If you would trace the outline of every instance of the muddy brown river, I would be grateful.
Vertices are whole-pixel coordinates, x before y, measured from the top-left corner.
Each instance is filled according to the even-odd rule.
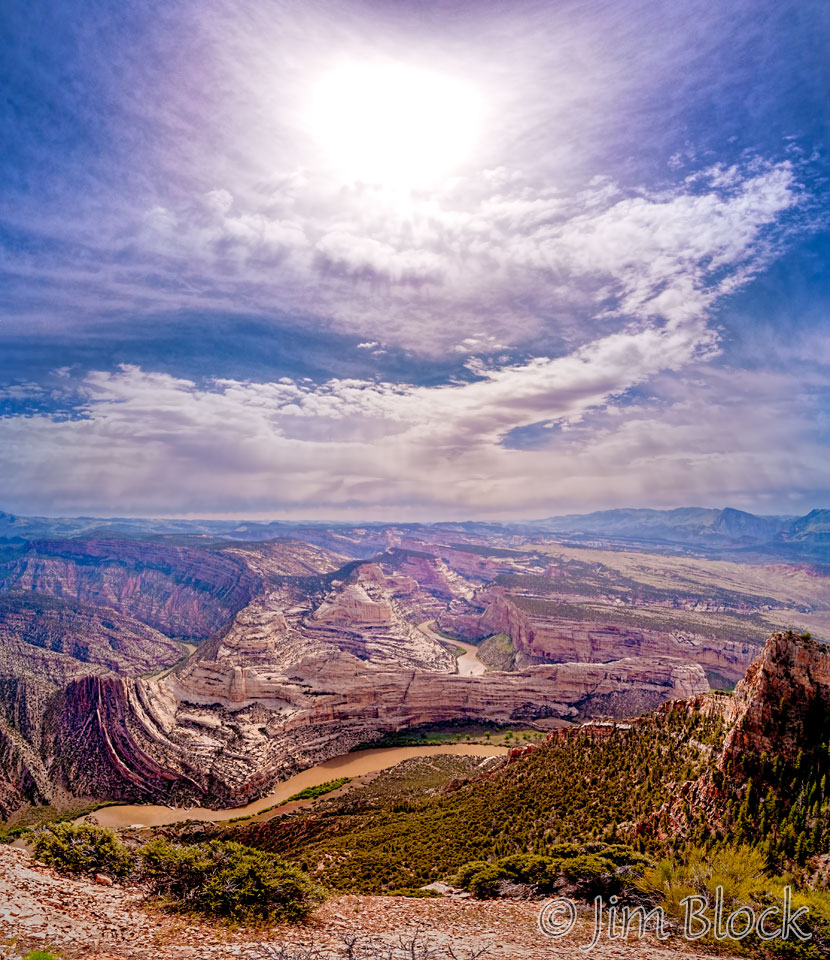
[[[394,747],[362,750],[340,756],[307,769],[282,782],[268,795],[244,806],[218,810],[201,807],[171,808],[167,806],[131,804],[110,806],[96,811],[92,815],[98,824],[115,828],[138,826],[161,826],[189,819],[206,822],[218,822],[260,813],[308,787],[315,786],[343,777],[358,778],[387,769],[404,760],[419,756],[454,755],[486,757],[507,754],[507,748],[493,745],[456,743],[445,745]]]

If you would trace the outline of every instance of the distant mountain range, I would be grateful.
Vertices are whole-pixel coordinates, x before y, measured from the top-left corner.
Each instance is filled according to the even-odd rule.
[[[830,509],[816,509],[803,516],[757,515],[732,508],[687,507],[667,510],[643,509],[617,509],[553,517],[519,523],[501,524],[474,521],[430,523],[340,523],[276,521],[190,520],[171,518],[65,518],[21,517],[0,511],[0,540],[24,540],[58,538],[134,538],[183,536],[256,541],[291,536],[314,540],[311,534],[326,530],[343,531],[363,529],[395,531],[415,536],[419,530],[430,534],[455,532],[469,535],[518,534],[528,536],[562,536],[570,540],[602,540],[614,543],[671,548],[685,547],[720,553],[745,553],[793,559],[800,558],[830,562]]]
[[[689,507],[669,510],[639,509],[620,509],[548,518],[527,524],[528,529],[553,534],[661,543],[671,543],[715,547],[732,547],[736,549],[760,548],[783,554],[809,554],[824,559],[830,559],[830,509],[816,509],[801,517],[757,515],[731,508],[718,509]]]

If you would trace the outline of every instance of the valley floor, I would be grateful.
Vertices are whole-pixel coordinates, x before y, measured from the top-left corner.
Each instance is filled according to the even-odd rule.
[[[0,846],[0,956],[14,958],[33,948],[50,949],[66,960],[225,960],[236,957],[267,960],[266,944],[286,943],[336,947],[344,933],[393,941],[419,932],[436,947],[451,947],[457,956],[465,957],[468,951],[488,945],[487,960],[576,960],[587,955],[578,948],[591,939],[588,920],[568,939],[552,941],[540,934],[535,923],[539,904],[503,900],[484,902],[447,899],[416,899],[396,897],[340,896],[327,901],[306,924],[254,932],[194,922],[145,907],[141,891],[62,877],[32,860],[24,850]],[[604,942],[588,955],[607,960],[666,960],[679,955],[691,960],[702,960],[702,955],[685,949],[687,943],[674,939],[664,946],[634,940],[628,945]]]

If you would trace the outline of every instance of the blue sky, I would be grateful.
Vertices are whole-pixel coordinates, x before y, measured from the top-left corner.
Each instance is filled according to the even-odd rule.
[[[604,2],[283,2],[276,0],[12,2],[0,11],[0,128],[0,508],[24,514],[195,514],[358,519],[514,518],[623,506],[730,505],[766,513],[798,513],[829,502],[830,240],[827,217],[830,7],[823,2],[608,0]]]

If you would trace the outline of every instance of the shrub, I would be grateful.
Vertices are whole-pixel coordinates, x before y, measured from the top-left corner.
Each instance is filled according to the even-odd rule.
[[[611,860],[596,854],[583,854],[575,857],[563,859],[561,863],[562,871],[568,879],[577,884],[580,894],[589,897],[597,894],[613,892],[619,885],[616,879],[616,866]]]
[[[59,960],[51,951],[33,950],[26,954],[23,958],[23,960]]]
[[[589,845],[585,848],[589,852],[594,852],[611,861],[618,866],[626,866],[631,867],[640,872],[652,865],[652,860],[648,857],[623,844],[598,844],[595,850],[592,849],[593,845]]]
[[[340,777],[340,778],[317,785],[307,787],[295,794],[291,796],[284,802],[289,803],[295,801],[310,799],[315,799],[328,793],[336,790],[350,781],[351,777]]]
[[[159,838],[146,843],[141,851],[142,875],[153,892],[164,897],[176,908],[230,920],[249,922],[288,922],[303,919],[322,899],[321,892],[302,871],[278,857],[232,842],[213,841],[187,846],[176,845]]]
[[[89,824],[57,823],[34,834],[33,847],[36,858],[62,872],[71,873],[103,873],[122,878],[130,873],[135,863],[135,858],[112,830]]]
[[[661,899],[669,912],[679,916],[683,914],[682,899],[692,895],[704,895],[713,900],[718,885],[723,888],[725,904],[750,903],[757,899],[767,887],[764,855],[759,849],[744,845],[726,845],[709,852],[700,847],[691,847],[680,860],[663,860],[655,866],[646,869],[638,883],[639,889],[651,896]]]
[[[465,890],[469,889],[469,884],[472,878],[481,870],[490,866],[490,862],[486,861],[472,861],[463,865],[456,873],[454,880],[455,885]]]
[[[576,895],[585,896],[617,892],[624,886],[630,886],[650,863],[647,858],[623,845],[609,845],[594,843],[582,848],[572,844],[561,844],[556,847],[568,855],[551,857],[528,853],[512,854],[492,862],[474,860],[460,868],[455,877],[455,883],[481,898],[491,898],[499,895],[512,884],[524,888],[524,896],[531,889],[544,896],[569,883],[576,886]]]
[[[497,866],[502,870],[505,877],[518,883],[536,886],[543,891],[547,890],[559,872],[560,860],[549,857],[527,853],[509,855],[496,861]]]
[[[488,864],[473,874],[467,885],[467,889],[478,899],[490,899],[498,896],[501,882],[506,879],[510,879],[504,870],[495,864]]]
[[[578,844],[572,843],[557,843],[549,846],[547,853],[553,857],[571,857],[579,855],[583,852],[583,847]]]
[[[785,887],[792,884],[792,878],[766,875],[764,854],[756,848],[746,845],[725,844],[708,852],[700,847],[690,847],[680,860],[664,860],[645,871],[637,886],[654,901],[659,902],[671,915],[683,917],[682,898],[692,895],[704,895],[712,904],[717,886],[722,887],[727,910],[736,905],[746,905],[759,909],[780,903],[784,896]],[[732,945],[734,950],[744,956],[766,960],[824,960],[830,953],[830,894],[820,890],[794,890],[793,895],[793,910],[805,905],[810,913],[799,921],[800,928],[811,931],[812,941],[806,942],[776,940],[763,942],[754,935]]]

